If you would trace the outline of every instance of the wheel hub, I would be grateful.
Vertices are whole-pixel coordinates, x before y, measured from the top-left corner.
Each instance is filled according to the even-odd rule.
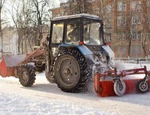
[[[75,82],[78,77],[79,73],[79,69],[74,61],[74,60],[69,59],[65,59],[63,60],[62,60],[60,68],[61,72],[60,70],[60,75],[62,79],[65,83],[70,84],[74,83],[74,80]]]
[[[146,83],[142,83],[144,84],[141,84],[141,89],[143,89],[143,90],[147,87]]]
[[[67,68],[64,70],[64,74],[69,75],[71,75],[72,71],[71,73],[71,68]]]

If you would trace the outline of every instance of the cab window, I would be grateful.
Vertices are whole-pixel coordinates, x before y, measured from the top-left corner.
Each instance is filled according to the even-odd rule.
[[[52,38],[52,43],[62,43],[63,36],[63,32],[64,24],[63,23],[59,23],[57,24],[53,24]]]
[[[78,43],[80,39],[80,29],[79,24],[80,26],[79,21],[80,20],[74,20],[76,21],[72,21],[67,24],[67,30],[66,43]]]

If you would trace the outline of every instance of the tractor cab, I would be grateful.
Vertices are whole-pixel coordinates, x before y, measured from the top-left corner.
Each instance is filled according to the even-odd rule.
[[[103,44],[104,40],[103,35],[103,24],[101,19],[97,16],[85,14],[76,14],[78,15],[65,16],[57,17],[53,19],[51,24],[50,41],[51,44],[54,45],[64,44],[77,45],[85,44],[86,45],[99,45]]]

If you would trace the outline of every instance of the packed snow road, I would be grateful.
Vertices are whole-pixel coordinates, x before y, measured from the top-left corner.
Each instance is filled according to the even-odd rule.
[[[21,86],[18,80],[18,79],[12,77],[6,78],[4,78],[0,77],[0,115],[149,115],[150,109],[150,92],[143,94],[131,94],[125,95],[122,97],[113,96],[111,97],[98,97],[94,92],[90,91],[85,91],[81,93],[67,93],[63,92],[58,88],[56,84],[50,84],[46,79],[44,73],[38,73],[36,79],[35,84],[31,87],[26,88],[26,87]],[[127,66],[131,68],[136,65],[131,64]]]

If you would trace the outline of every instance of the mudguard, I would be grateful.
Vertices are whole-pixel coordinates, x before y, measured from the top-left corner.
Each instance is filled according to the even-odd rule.
[[[93,55],[93,54],[85,45],[81,45],[69,44],[62,44],[58,47],[68,47],[73,48],[74,47],[78,48],[78,49],[84,56],[89,55]]]
[[[75,47],[84,55],[87,60],[89,64],[95,64],[96,62],[94,60],[93,54],[89,49],[89,48],[84,45],[69,44],[61,44],[60,47],[68,47],[72,48]],[[105,45],[101,47],[106,51],[110,58],[110,62],[112,60],[114,60],[114,53],[110,47]]]
[[[88,63],[90,64],[94,64],[95,62],[93,57],[93,53],[89,50],[90,49],[85,46],[86,45],[82,45],[68,44],[62,44],[58,47],[65,47],[74,48],[74,47],[78,49],[85,57],[86,58]]]

